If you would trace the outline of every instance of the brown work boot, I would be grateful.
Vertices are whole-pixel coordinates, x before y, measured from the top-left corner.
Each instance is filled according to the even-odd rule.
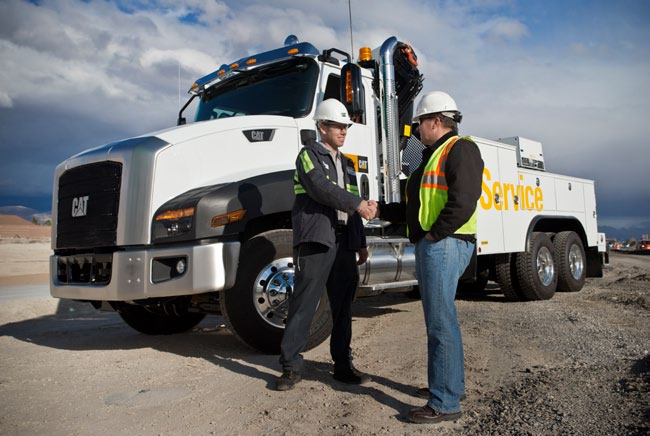
[[[427,405],[423,406],[409,410],[407,417],[408,420],[414,423],[427,424],[433,424],[445,421],[455,421],[463,415],[461,411],[447,414],[436,411]]]

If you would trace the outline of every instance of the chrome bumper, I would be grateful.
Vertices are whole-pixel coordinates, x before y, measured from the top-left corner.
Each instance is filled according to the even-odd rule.
[[[233,286],[236,278],[240,247],[240,242],[221,243],[185,247],[126,251],[113,252],[111,278],[109,283],[104,285],[88,284],[70,284],[59,282],[57,274],[58,255],[50,256],[50,289],[52,297],[67,299],[107,301],[125,301],[196,294],[227,289]],[[169,280],[153,283],[152,278],[152,262],[156,259],[175,257],[187,256],[187,267],[183,274]]]

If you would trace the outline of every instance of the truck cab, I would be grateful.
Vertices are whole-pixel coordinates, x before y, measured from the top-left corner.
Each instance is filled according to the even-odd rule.
[[[293,201],[294,159],[304,142],[317,136],[312,116],[319,101],[335,97],[346,104],[355,122],[348,135],[344,151],[355,162],[362,197],[376,199],[386,196],[382,188],[384,168],[382,141],[389,150],[398,146],[397,124],[410,125],[413,100],[421,88],[422,79],[410,48],[392,36],[375,53],[386,60],[364,59],[364,68],[352,62],[350,55],[337,49],[319,51],[312,45],[289,36],[283,47],[237,60],[197,80],[190,89],[191,98],[181,112],[176,127],[98,147],[73,156],[57,167],[53,195],[53,255],[50,259],[52,296],[89,302],[99,309],[117,310],[126,323],[145,334],[177,333],[191,328],[207,314],[223,313],[230,328],[246,343],[269,353],[278,349],[293,280],[290,213]],[[386,269],[394,279],[401,264],[394,253],[374,270],[373,281],[366,277],[365,284],[385,282]],[[327,300],[323,298],[315,324],[314,345],[329,335]],[[193,122],[187,124],[182,111],[196,98],[199,104]],[[389,110],[381,107],[382,93],[393,98]],[[394,252],[391,243],[377,243],[379,251]],[[402,286],[414,285],[413,273]],[[395,245],[404,250],[402,238]]]

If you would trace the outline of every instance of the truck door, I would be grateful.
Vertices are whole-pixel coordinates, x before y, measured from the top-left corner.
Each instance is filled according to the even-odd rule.
[[[377,200],[379,195],[377,184],[374,176],[376,165],[376,156],[374,152],[374,147],[375,141],[372,129],[374,128],[374,119],[371,117],[362,117],[359,121],[354,123],[352,127],[348,129],[346,139],[342,150],[345,155],[354,161],[360,190],[360,196],[365,199],[372,199]],[[340,100],[340,84],[341,80],[337,70],[333,70],[327,76],[325,83],[325,89],[322,90],[323,94],[323,99],[334,98]],[[362,94],[366,96],[366,107],[372,107],[372,93],[363,91]],[[369,84],[368,80],[363,80],[363,89]]]
[[[499,180],[500,168],[499,161],[498,146],[489,142],[478,138],[473,138],[479,147],[484,164],[484,170],[482,180],[482,192],[478,207],[479,208],[477,222],[478,227],[477,232],[477,254],[491,254],[504,252],[504,242],[502,228],[502,215],[500,207],[502,194],[501,191],[494,182]]]

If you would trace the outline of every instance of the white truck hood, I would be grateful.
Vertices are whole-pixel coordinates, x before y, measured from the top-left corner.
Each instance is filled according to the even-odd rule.
[[[156,210],[167,201],[191,189],[223,183],[234,182],[260,174],[293,169],[300,142],[299,124],[314,125],[306,120],[295,120],[288,117],[259,115],[213,120],[184,125],[109,144],[77,154],[60,164],[56,169],[53,202],[53,214],[57,213],[58,179],[66,170],[83,165],[105,161],[121,162],[122,166],[117,243],[121,245],[149,243],[151,220]]]

